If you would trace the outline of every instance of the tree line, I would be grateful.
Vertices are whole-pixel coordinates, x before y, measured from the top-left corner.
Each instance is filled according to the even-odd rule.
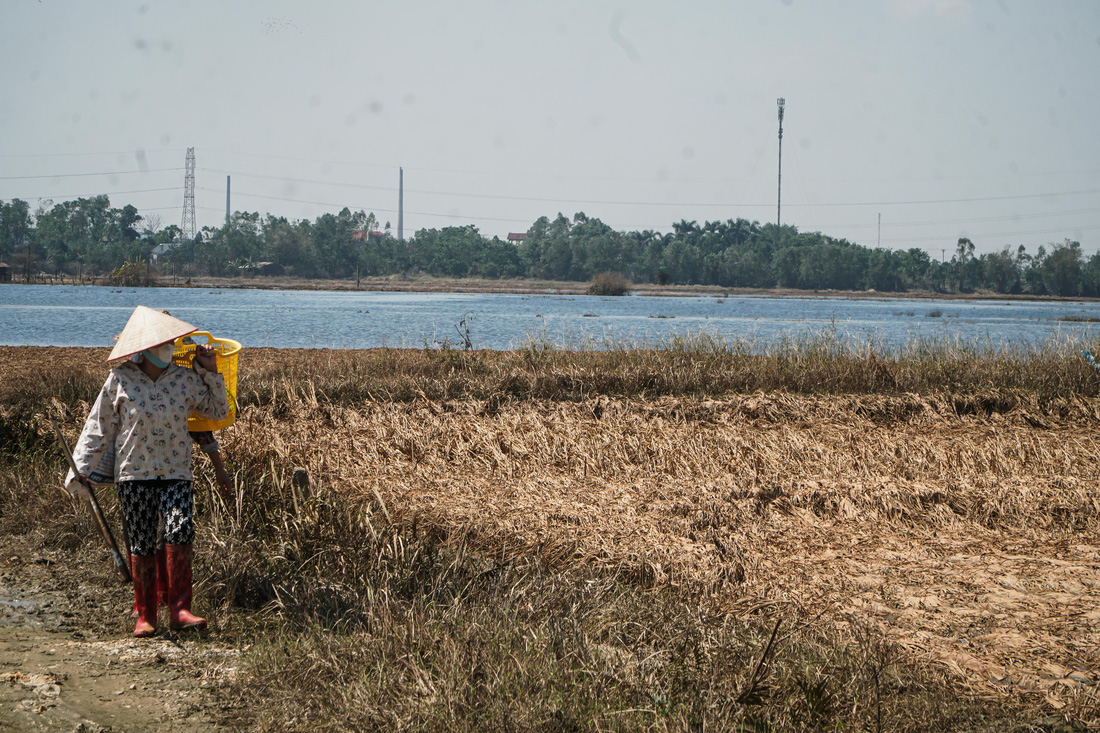
[[[311,221],[236,211],[222,227],[206,227],[191,241],[183,241],[179,226],[161,227],[158,217],[146,218],[132,205],[114,209],[104,195],[55,204],[49,202],[32,211],[24,200],[0,201],[0,260],[10,264],[14,279],[37,274],[99,277],[139,263],[145,265],[155,259],[159,274],[231,276],[254,272],[264,263],[272,263],[278,272],[299,278],[324,278],[424,274],[441,277],[526,278],[587,282],[600,273],[616,273],[636,283],[713,285],[734,288],[781,288],[817,290],[933,291],[943,293],[967,293],[982,290],[995,293],[1100,297],[1100,253],[1086,258],[1078,242],[1069,239],[1040,246],[1031,254],[1022,243],[979,255],[970,239],[958,239],[950,259],[935,260],[923,249],[896,250],[872,248],[819,233],[738,218],[712,222],[678,221],[667,231],[619,231],[582,212],[572,216],[540,217],[516,243],[482,235],[474,225],[422,229],[406,240],[395,239],[388,223],[380,228],[375,214],[346,209]]]

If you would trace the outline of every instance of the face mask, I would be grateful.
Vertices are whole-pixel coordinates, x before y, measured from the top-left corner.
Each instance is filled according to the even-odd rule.
[[[156,366],[160,368],[166,368],[171,363],[173,352],[173,344],[167,343],[142,351],[143,356]]]

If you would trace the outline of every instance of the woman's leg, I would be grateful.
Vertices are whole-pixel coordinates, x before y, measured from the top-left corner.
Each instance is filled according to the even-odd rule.
[[[193,490],[191,481],[167,482],[161,493],[161,510],[164,516],[167,563],[168,591],[167,603],[170,614],[170,629],[206,628],[206,620],[191,613],[192,593],[192,545],[194,537],[193,514]]]
[[[155,558],[158,511],[157,491],[152,482],[131,481],[118,483],[120,507],[125,519],[128,541],[131,552],[131,571],[135,592],[135,603],[138,617],[134,632],[136,637],[147,637],[155,634],[157,609],[156,564]]]

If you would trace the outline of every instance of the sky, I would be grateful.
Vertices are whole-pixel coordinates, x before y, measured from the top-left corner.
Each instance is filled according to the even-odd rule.
[[[671,231],[673,222],[745,219],[786,224],[872,247],[919,249],[949,259],[960,237],[970,238],[980,252],[1077,240],[1088,255],[1100,248],[1100,1],[1081,0],[443,0],[389,2],[272,0],[165,1],[3,0],[0,17],[0,200],[19,198],[37,206],[106,193],[116,208],[133,203],[153,226],[182,225],[187,148],[194,148],[196,220],[199,228],[224,222],[228,175],[231,209],[307,220],[345,208],[373,212],[397,234],[399,168],[404,176],[404,232],[472,224],[488,237],[526,231],[538,217],[583,212],[621,231]],[[785,98],[781,166],[777,103]]]

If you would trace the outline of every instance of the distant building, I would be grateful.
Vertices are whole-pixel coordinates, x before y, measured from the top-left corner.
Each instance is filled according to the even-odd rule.
[[[274,262],[260,262],[256,264],[257,275],[266,276],[281,276],[285,274],[285,269],[281,264]]]
[[[0,282],[10,282],[12,277],[11,272],[11,267],[7,264],[3,262],[0,262]]]
[[[381,240],[384,236],[383,231],[377,231],[357,230],[352,233],[352,241],[368,242]]]
[[[238,268],[242,273],[251,275],[268,276],[281,276],[285,274],[285,269],[281,264],[273,262],[257,262],[252,264],[241,265]]]
[[[167,242],[156,246],[150,252],[150,258],[151,262],[156,263],[159,257],[183,243],[181,242]]]
[[[509,233],[507,236],[507,240],[510,242],[519,242],[527,240],[527,233]]]

